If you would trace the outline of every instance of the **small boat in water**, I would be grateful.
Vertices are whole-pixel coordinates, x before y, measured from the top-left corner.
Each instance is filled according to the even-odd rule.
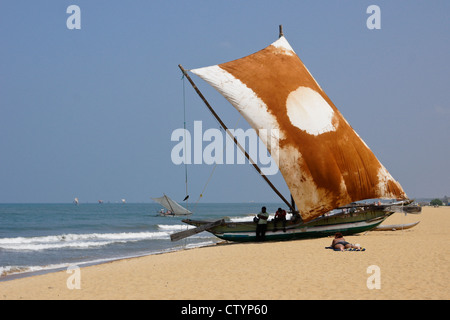
[[[164,194],[162,197],[157,198],[153,198],[151,199],[163,206],[166,210],[166,211],[163,209],[158,213],[162,216],[181,216],[188,215],[192,214],[192,212],[182,206]]]

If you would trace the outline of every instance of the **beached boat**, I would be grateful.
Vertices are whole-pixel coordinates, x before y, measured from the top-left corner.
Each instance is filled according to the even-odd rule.
[[[286,228],[273,231],[273,222],[269,222],[265,240],[284,240],[327,236],[335,233],[352,234],[374,229],[394,212],[419,213],[421,208],[412,204],[400,185],[379,161],[370,149],[353,129],[319,85],[294,51],[284,36],[280,25],[280,38],[264,49],[245,57],[218,65],[188,70],[212,86],[232,104],[257,133],[275,161],[290,191],[291,201],[287,201],[234,137],[192,80],[187,71],[179,64],[180,69],[213,115],[258,172],[290,210],[295,218],[286,222]],[[236,241],[255,241],[256,222],[199,221],[187,219],[183,222],[199,227],[173,236],[173,241],[205,229],[222,239]],[[396,199],[397,203],[372,205],[354,203],[369,199]],[[328,215],[337,208],[342,211],[338,214]]]
[[[382,205],[368,204],[356,204],[340,208],[332,213],[323,215],[308,222],[303,222],[300,218],[287,220],[284,228],[281,222],[269,221],[265,237],[265,241],[290,240],[325,237],[333,235],[337,232],[347,235],[359,233],[371,230],[378,230],[380,224],[394,212],[398,212],[402,206],[389,204]],[[220,223],[208,221],[203,221],[188,219],[181,220],[190,225],[196,226],[200,230],[191,229],[172,235],[173,241],[178,240],[183,238],[205,230],[224,240],[243,242],[256,241],[256,223],[252,222],[228,222],[222,219]],[[419,213],[420,211],[417,206],[405,205],[402,210],[406,213]],[[416,224],[404,226],[405,229],[414,227]],[[402,204],[408,204],[407,200]]]
[[[374,231],[392,231],[405,230],[410,229],[418,225],[420,221],[417,221],[417,222],[406,224],[387,225],[380,225],[375,228]]]
[[[192,212],[182,206],[164,194],[162,197],[157,198],[153,198],[151,199],[163,206],[168,211],[164,211],[158,213],[161,215],[164,216],[181,216],[188,215],[192,214]]]

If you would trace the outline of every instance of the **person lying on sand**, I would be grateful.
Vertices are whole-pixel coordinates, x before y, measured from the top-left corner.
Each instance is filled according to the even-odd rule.
[[[335,234],[335,238],[333,240],[331,246],[334,250],[338,250],[343,251],[346,249],[350,249],[351,248],[356,249],[360,249],[362,248],[358,245],[354,245],[346,241],[345,240],[342,234],[342,233],[339,232]]]

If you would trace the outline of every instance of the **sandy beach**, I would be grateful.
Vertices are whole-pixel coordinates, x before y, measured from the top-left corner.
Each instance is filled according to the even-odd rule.
[[[384,225],[403,224],[421,221],[416,227],[408,230],[370,232],[346,237],[347,241],[360,244],[367,249],[363,252],[336,252],[324,248],[330,245],[331,238],[269,243],[227,244],[123,260],[78,269],[78,282],[74,281],[75,274],[64,271],[0,282],[0,300],[19,299],[191,299],[267,299],[450,299],[450,290],[448,286],[450,266],[450,207],[424,207],[421,215],[395,214],[385,221]],[[79,282],[80,288],[72,287]],[[371,289],[377,283],[380,287]]]

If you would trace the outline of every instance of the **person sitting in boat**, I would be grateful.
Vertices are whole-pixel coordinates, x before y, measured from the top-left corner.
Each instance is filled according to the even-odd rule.
[[[257,223],[256,232],[256,240],[259,241],[264,241],[265,239],[265,235],[267,227],[267,223],[269,216],[269,215],[266,210],[266,207],[262,207],[261,211],[257,216],[259,219]]]
[[[331,247],[335,250],[338,251],[343,251],[346,249],[352,249],[350,248],[357,249],[361,250],[361,247],[357,245],[354,245],[346,241],[343,236],[342,233],[339,232],[335,234],[335,238],[333,239]]]
[[[274,232],[277,231],[277,222],[281,221],[283,226],[283,231],[286,232],[286,227],[285,229],[286,223],[286,211],[280,208],[278,208],[278,209],[273,220],[274,226]]]

